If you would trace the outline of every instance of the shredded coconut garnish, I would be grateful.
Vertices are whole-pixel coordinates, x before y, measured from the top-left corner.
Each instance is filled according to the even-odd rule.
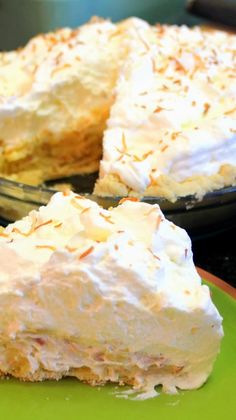
[[[89,255],[94,249],[94,246],[92,246],[85,251],[79,256],[79,259],[82,259]]]

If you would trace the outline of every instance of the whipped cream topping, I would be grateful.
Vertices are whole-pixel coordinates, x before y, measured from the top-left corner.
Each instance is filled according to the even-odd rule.
[[[116,88],[116,100],[112,108],[104,136],[103,145],[104,154],[100,166],[100,179],[109,174],[114,174],[133,191],[142,193],[150,186],[155,185],[160,175],[167,175],[177,182],[181,182],[194,176],[209,176],[217,173],[222,165],[236,166],[236,107],[235,92],[236,64],[235,60],[236,36],[222,31],[206,31],[202,29],[172,26],[158,26],[144,34],[145,51],[132,51],[123,66]]]
[[[30,213],[27,217],[8,226],[0,235],[0,294],[2,314],[0,321],[0,335],[16,341],[18,336],[39,331],[48,336],[74,341],[86,348],[90,346],[102,351],[111,344],[116,354],[128,353],[130,362],[139,366],[151,365],[152,357],[163,355],[167,366],[181,366],[181,375],[154,373],[149,377],[144,368],[142,386],[147,390],[159,383],[170,389],[176,386],[183,388],[197,388],[207,379],[218,351],[222,335],[221,318],[211,299],[208,287],[202,284],[193,263],[190,239],[185,231],[165,219],[158,205],[154,205],[128,200],[109,210],[105,210],[95,203],[71,192],[65,195],[58,193],[54,195],[48,205]],[[97,361],[90,361],[89,368],[97,373]],[[129,366],[132,378],[133,366]],[[140,381],[140,370],[136,379]]]
[[[131,18],[117,25],[102,19],[95,20],[77,29],[64,28],[57,31],[35,37],[21,50],[14,52],[0,54],[0,75],[1,79],[0,94],[0,123],[1,137],[8,149],[22,141],[29,141],[33,138],[42,136],[47,137],[49,133],[60,134],[65,131],[78,129],[78,120],[83,128],[89,123],[96,113],[105,107],[109,107],[113,96],[113,90],[117,77],[120,65],[135,40],[139,39],[137,33],[149,25],[136,18]]]

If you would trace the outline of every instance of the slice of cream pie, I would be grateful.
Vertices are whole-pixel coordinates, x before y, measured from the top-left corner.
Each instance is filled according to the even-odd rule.
[[[0,54],[0,175],[30,184],[38,184],[45,180],[81,173],[90,173],[97,170],[102,152],[102,138],[111,105],[114,99],[113,91],[120,68],[129,50],[143,48],[138,34],[150,30],[147,23],[138,19],[132,18],[117,24],[101,19],[94,19],[89,23],[73,30],[67,28],[35,37],[23,48],[14,52]]]
[[[218,352],[222,335],[222,319],[212,301],[208,287],[203,285],[193,263],[190,240],[186,232],[165,219],[158,205],[151,205],[126,199],[118,207],[105,210],[94,202],[69,192],[69,194],[56,193],[47,206],[31,212],[27,217],[10,225],[0,233],[0,370],[2,375],[11,375],[23,380],[36,381],[47,379],[59,379],[65,376],[74,376],[93,385],[113,382],[132,385],[135,391],[140,392],[139,398],[156,396],[155,386],[161,384],[166,392],[175,392],[176,388],[185,389],[198,388],[207,380]]]
[[[133,52],[127,57],[116,88],[116,100],[111,110],[103,140],[103,158],[100,165],[100,178],[95,188],[95,193],[101,195],[134,195],[163,196],[173,201],[180,196],[192,194],[202,197],[206,192],[236,183],[236,92],[235,88],[236,70],[236,36],[223,31],[171,26],[157,26],[153,31],[151,39],[148,32],[143,35],[143,42],[146,47],[146,52]]]

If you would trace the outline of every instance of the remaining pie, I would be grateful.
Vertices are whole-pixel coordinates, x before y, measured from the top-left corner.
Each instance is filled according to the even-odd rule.
[[[202,284],[193,263],[190,240],[186,232],[165,219],[158,205],[151,205],[127,199],[116,208],[105,210],[96,203],[70,192],[55,194],[47,206],[31,212],[27,217],[10,225],[0,233],[0,302],[1,307],[0,328],[0,370],[2,375],[11,375],[23,380],[36,381],[73,376],[93,385],[113,382],[132,385],[139,398],[156,396],[155,386],[161,384],[165,392],[175,392],[176,388],[185,389],[198,388],[207,380],[218,352],[222,335],[222,320],[211,299],[208,287]]]
[[[103,140],[103,156],[100,166],[100,176],[95,188],[95,193],[99,195],[136,195],[163,196],[173,201],[179,197],[194,193],[201,198],[206,192],[236,183],[236,53],[236,36],[220,31],[208,31],[198,28],[190,29],[184,26],[157,26],[151,30],[155,33],[155,42],[147,36],[144,40],[146,47],[145,53],[137,51],[128,57],[120,73],[116,88],[116,99],[112,107]]]
[[[24,48],[18,51],[0,54],[0,175],[32,184],[38,184],[45,180],[81,173],[90,173],[97,170],[100,162],[100,174],[94,190],[97,195],[146,195],[163,196],[173,201],[182,196],[193,194],[202,197],[206,192],[236,183],[236,97],[235,93],[236,63],[236,36],[223,31],[171,26],[151,26],[141,20],[132,18],[117,24],[97,19],[75,30],[66,29],[33,38]]]

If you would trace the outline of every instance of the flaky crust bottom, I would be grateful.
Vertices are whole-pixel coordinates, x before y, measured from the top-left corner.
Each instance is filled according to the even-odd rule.
[[[25,382],[41,382],[47,380],[54,380],[58,381],[65,377],[74,377],[83,382],[93,386],[105,385],[107,381],[102,379],[87,367],[80,367],[82,368],[71,369],[66,372],[55,372],[49,371],[42,369],[34,373],[28,374],[23,376],[17,375],[19,374],[10,375],[18,379]],[[117,382],[121,385],[126,385],[135,386],[135,378],[124,377]],[[1,371],[0,371],[0,377],[10,376]]]
[[[98,180],[95,186],[94,192],[96,195],[104,197],[109,196],[134,196],[138,197],[147,196],[162,197],[174,203],[179,197],[183,197],[193,195],[200,199],[207,193],[227,186],[236,185],[236,167],[229,165],[222,165],[218,173],[210,176],[195,176],[187,179],[182,182],[177,182],[168,176],[162,175],[154,182],[141,194],[127,187],[117,175],[109,174]]]

